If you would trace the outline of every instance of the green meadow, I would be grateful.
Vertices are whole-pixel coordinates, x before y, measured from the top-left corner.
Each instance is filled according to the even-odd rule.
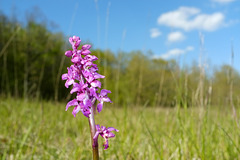
[[[96,115],[96,123],[99,124],[113,126],[120,130],[114,138],[110,139],[110,145],[109,149],[104,151],[102,146],[103,142],[102,138],[98,139],[99,143],[100,159],[150,159],[209,159],[213,160],[228,159],[234,160],[240,159],[240,131],[234,118],[231,109],[227,107],[218,108],[220,107],[193,108],[184,109],[176,108],[159,108],[149,107],[146,105],[141,107],[125,106],[121,108],[117,108],[112,105],[106,105],[101,113]],[[1,159],[60,159],[64,160],[69,159],[92,159],[90,133],[87,119],[79,113],[75,119],[71,113],[71,109],[66,112],[64,103],[26,101],[11,98],[9,99],[1,99],[0,104],[0,155]]]

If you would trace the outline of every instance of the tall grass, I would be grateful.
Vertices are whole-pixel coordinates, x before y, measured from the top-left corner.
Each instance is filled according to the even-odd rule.
[[[96,123],[104,125],[109,124],[120,130],[116,137],[110,140],[110,146],[108,150],[104,151],[102,146],[103,142],[101,138],[99,141],[100,155],[100,159],[218,159],[240,159],[240,139],[239,137],[240,133],[232,116],[232,112],[227,108],[221,108],[209,106],[208,110],[204,110],[202,116],[199,115],[200,108],[189,108],[185,109],[175,108],[163,108],[137,107],[126,106],[123,108],[114,108],[110,105],[105,108],[102,113],[96,116]],[[80,114],[75,118],[72,116],[71,111],[65,112],[65,104],[60,103],[40,102],[27,102],[22,100],[12,99],[1,99],[0,104],[0,159],[72,159],[91,159],[91,149],[90,134],[87,119]]]

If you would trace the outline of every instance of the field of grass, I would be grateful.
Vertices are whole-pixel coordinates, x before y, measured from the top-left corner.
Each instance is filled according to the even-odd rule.
[[[231,112],[231,108],[215,108],[204,109],[196,108],[182,109],[139,107],[126,106],[122,108],[114,108],[112,104],[104,108],[101,114],[96,115],[96,123],[109,127],[112,126],[120,130],[113,139],[110,139],[110,146],[108,150],[104,151],[102,146],[103,138],[99,139],[100,159],[107,159],[111,160],[116,159],[142,159],[146,160],[163,159],[196,159],[217,160],[226,159],[235,160],[240,159],[240,131],[236,124]],[[11,159],[15,160],[22,159],[59,159],[57,160],[91,159],[92,154],[91,151],[90,132],[87,119],[82,114],[78,114],[76,118],[72,117],[71,110],[65,112],[65,104],[59,103],[58,104],[47,102],[24,102],[23,100],[9,99],[0,99],[0,159]]]

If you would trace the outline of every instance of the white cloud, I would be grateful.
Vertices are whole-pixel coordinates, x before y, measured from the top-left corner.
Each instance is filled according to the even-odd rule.
[[[234,1],[236,0],[213,0],[211,1],[223,4],[229,3]]]
[[[159,17],[157,21],[159,25],[163,25],[175,28],[178,28],[188,31],[196,29],[208,31],[213,31],[217,29],[223,25],[224,21],[224,16],[222,13],[218,12],[211,14],[203,14],[198,8],[190,7],[181,7],[177,9],[178,10],[168,12],[161,15]]]
[[[184,49],[180,49],[176,48],[168,51],[168,52],[161,55],[160,54],[160,58],[165,59],[173,58],[174,57],[185,54],[189,52],[194,50],[194,47],[190,46],[189,46]],[[155,58],[157,58],[156,56]]]
[[[189,51],[193,51],[195,49],[193,48],[195,47],[189,46],[184,50]]]
[[[176,31],[178,32],[172,32],[168,35],[167,40],[167,41],[171,43],[174,42],[181,41],[185,39],[184,34],[183,36],[182,32]]]
[[[151,29],[150,30],[150,37],[152,38],[156,38],[162,34],[157,28],[153,28]]]

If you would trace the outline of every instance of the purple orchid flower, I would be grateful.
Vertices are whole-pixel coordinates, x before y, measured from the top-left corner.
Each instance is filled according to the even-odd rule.
[[[108,95],[106,94],[111,93],[111,91],[104,89],[102,89],[98,97],[98,101],[100,102],[97,106],[98,113],[99,111],[100,113],[103,107],[103,102],[108,102],[112,103],[112,102],[109,97],[106,96]]]
[[[100,101],[98,102],[97,109],[99,113],[103,107],[103,102],[113,102],[107,97],[107,93],[112,93],[110,91],[103,89],[97,94],[98,88],[101,88],[101,83],[98,79],[106,77],[97,73],[98,69],[97,65],[92,62],[99,59],[94,55],[90,55],[91,51],[90,52],[91,45],[86,44],[82,46],[80,50],[78,50],[81,41],[79,37],[74,36],[69,38],[69,42],[71,43],[73,51],[69,50],[65,52],[66,57],[71,57],[71,60],[74,64],[67,68],[69,72],[62,75],[62,80],[66,80],[65,86],[67,89],[70,85],[74,85],[70,92],[71,94],[76,93],[76,98],[68,103],[66,107],[67,109],[71,106],[75,106],[73,113],[74,117],[80,110],[87,118],[90,113],[91,108],[95,101],[96,100]],[[86,103],[86,101],[90,102],[92,103]]]
[[[70,44],[71,43],[73,49],[76,50],[80,44],[81,42],[80,38],[76,36],[71,37],[69,39]]]
[[[68,68],[68,73],[63,74],[62,76],[62,80],[67,80],[65,84],[66,89],[67,88],[74,83],[74,77],[73,76],[71,67],[69,68],[68,66],[67,70]]]
[[[105,151],[109,146],[108,142],[108,138],[112,138],[115,137],[115,133],[114,135],[111,131],[115,131],[118,132],[120,131],[112,127],[105,128],[107,127],[104,126],[96,125],[96,131],[97,129],[95,136],[93,138],[94,140],[98,140],[97,139],[99,135],[103,137],[105,140],[103,147],[104,145],[105,149],[104,147]]]
[[[67,88],[72,85],[73,86],[70,92],[72,94],[76,93],[76,98],[68,102],[66,106],[66,112],[70,106],[74,106],[72,113],[76,118],[77,113],[81,111],[83,115],[89,118],[89,124],[90,124],[92,138],[97,145],[97,139],[100,134],[105,140],[104,145],[104,149],[109,148],[108,139],[116,136],[110,131],[114,131],[118,132],[118,130],[112,127],[107,128],[103,126],[100,128],[99,124],[95,126],[93,109],[94,110],[93,106],[98,100],[97,108],[97,112],[101,112],[104,102],[108,102],[113,103],[107,95],[109,93],[111,93],[111,91],[104,89],[100,90],[101,86],[101,82],[97,79],[104,78],[106,77],[98,73],[97,74],[98,69],[97,65],[93,63],[95,61],[99,59],[94,55],[90,55],[91,53],[90,49],[91,45],[88,44],[84,45],[78,50],[81,42],[80,37],[74,36],[69,38],[69,41],[72,46],[73,50],[69,50],[65,52],[66,57],[71,57],[71,61],[73,64],[67,68],[68,72],[62,75],[62,80],[66,80],[65,85],[66,89]],[[96,134],[93,128],[97,127],[96,128]],[[96,146],[95,144],[92,146]]]

